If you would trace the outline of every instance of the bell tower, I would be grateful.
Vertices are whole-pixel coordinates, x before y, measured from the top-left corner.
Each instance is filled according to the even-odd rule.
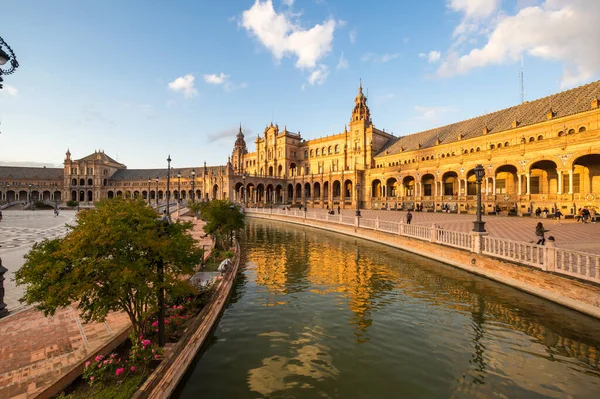
[[[242,130],[241,123],[236,138],[236,139],[231,157],[231,164],[235,173],[240,174],[244,173],[244,159],[246,154],[248,153],[246,144]]]
[[[355,105],[353,109],[351,119],[349,124],[348,151],[349,162],[352,169],[359,170],[365,169],[369,164],[366,155],[369,150],[370,143],[367,142],[367,135],[368,131],[372,131],[372,123],[370,117],[370,111],[367,105],[367,98],[363,93],[362,82],[360,82],[359,91],[354,101]]]

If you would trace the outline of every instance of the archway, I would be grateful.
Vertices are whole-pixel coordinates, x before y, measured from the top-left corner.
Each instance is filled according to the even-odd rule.
[[[530,168],[529,194],[535,195],[536,194],[542,194],[557,193],[558,189],[558,175],[556,169],[556,165],[553,161],[543,160],[532,164]]]
[[[324,182],[323,185],[323,189],[324,195],[323,197],[325,201],[329,201],[329,182]]]
[[[212,199],[218,199],[219,186],[216,184],[214,185],[213,186],[212,195]]]
[[[333,198],[334,200],[339,199],[339,198],[341,195],[341,185],[340,181],[336,180],[333,183]]]
[[[44,191],[42,194],[42,200],[46,201],[50,201],[51,199],[51,195],[50,191]]]
[[[415,195],[415,181],[414,177],[410,176],[407,176],[403,178],[402,182],[402,186],[403,192],[405,197],[410,197]]]
[[[493,184],[490,190],[488,186],[488,193],[495,195],[501,195],[506,196],[515,195],[519,193],[518,186],[518,172],[517,168],[513,165],[506,164],[501,166],[496,169],[495,174],[495,185]],[[494,190],[494,185],[495,187],[495,193]]]
[[[87,201],[92,202],[93,200],[93,192],[90,190],[88,190],[87,195]]]
[[[442,174],[442,191],[444,196],[453,196],[458,195],[458,173],[451,171]]]
[[[71,192],[71,201],[77,201],[77,191],[73,190]]]
[[[292,162],[291,164],[290,162],[289,172],[290,176],[297,176],[297,168],[296,164]]]
[[[306,182],[304,186],[304,198],[309,199],[311,198],[311,187],[310,183]]]
[[[421,195],[424,196],[429,197],[435,195],[435,178],[432,173],[427,173],[422,176],[421,181],[422,186]]]
[[[272,184],[268,184],[266,187],[266,202],[269,203],[274,203],[274,188]]]
[[[279,183],[275,188],[275,202],[278,203],[282,203],[283,201],[283,188]]]
[[[353,194],[353,184],[351,180],[346,180],[344,183],[344,198],[347,200],[352,200]]]
[[[57,201],[62,201],[62,193],[59,191],[55,191],[54,194],[54,200]]]
[[[283,175],[283,167],[282,165],[278,165],[278,177],[282,177]]]
[[[264,200],[264,185],[261,183],[257,185],[256,192],[256,202],[258,203],[262,203]]]
[[[295,198],[297,199],[301,199],[302,195],[302,185],[299,183],[296,184],[295,193]]]
[[[14,191],[10,190],[11,191],[7,191],[6,196],[6,200],[9,202],[15,201],[16,199],[16,193]]]
[[[84,202],[85,200],[85,193],[82,189],[79,193],[79,202]]]
[[[391,177],[393,178],[388,178],[386,182],[385,193],[386,197],[395,197],[399,194],[397,189],[398,183],[396,179],[396,178]]]
[[[378,198],[382,197],[382,187],[380,179],[376,179],[372,181],[371,186],[371,197]]]
[[[315,182],[314,184],[313,191],[314,199],[319,200],[321,195],[321,187],[319,182]]]
[[[293,194],[294,194],[293,184],[288,184],[287,189],[287,194],[288,202],[294,198]]]
[[[579,193],[586,196],[593,193],[596,198],[600,198],[600,154],[590,154],[577,158],[573,163],[573,174],[574,188],[573,193]],[[576,180],[579,180],[579,186],[575,184]],[[569,177],[568,174],[566,174],[567,181]],[[578,175],[578,179],[574,178]],[[563,187],[569,187],[568,186],[563,185]]]
[[[108,193],[107,194],[109,199],[112,199],[114,196],[114,192],[112,191],[108,191]]]
[[[268,176],[271,176],[272,178],[273,174],[273,166],[269,166],[268,169]]]

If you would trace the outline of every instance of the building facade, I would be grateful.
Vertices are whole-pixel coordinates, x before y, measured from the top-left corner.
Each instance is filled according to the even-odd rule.
[[[306,140],[299,134],[270,123],[254,141],[255,150],[249,153],[241,126],[231,155],[225,166],[203,166],[171,171],[170,198],[228,199],[252,206],[303,205],[322,208],[413,209],[418,207],[428,211],[475,212],[477,188],[474,167],[480,163],[486,170],[482,185],[483,201],[486,212],[501,212],[511,214],[528,214],[536,209],[561,210],[563,214],[573,214],[581,207],[600,208],[600,80],[540,99],[456,123],[400,137],[395,136],[375,127],[361,86],[355,99],[349,121],[342,131],[322,138]],[[99,151],[76,161],[67,150],[63,169],[0,167],[0,186],[3,202],[27,199],[54,201],[74,200],[88,203],[116,196],[137,197],[156,202],[165,201],[167,169],[132,170]]]

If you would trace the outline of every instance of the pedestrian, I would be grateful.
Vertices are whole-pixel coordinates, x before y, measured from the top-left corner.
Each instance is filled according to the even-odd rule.
[[[591,208],[589,211],[590,216],[591,220],[591,221],[594,225],[596,222],[596,212],[595,208]]]
[[[406,223],[410,225],[412,220],[413,215],[412,214],[409,210],[406,216]]]
[[[340,205],[338,205],[337,210],[338,214],[342,213],[341,212],[341,208]]]
[[[582,219],[584,224],[587,224],[588,220],[590,217],[590,213],[588,209],[587,208],[583,208],[582,211]]]
[[[537,245],[545,245],[545,240],[546,242],[545,236],[545,232],[546,232],[550,231],[546,229],[543,226],[542,222],[538,222],[536,226],[536,228],[535,233],[538,238]]]
[[[561,224],[560,222],[561,218],[563,215],[561,211],[557,208],[554,216],[557,223],[557,224]]]

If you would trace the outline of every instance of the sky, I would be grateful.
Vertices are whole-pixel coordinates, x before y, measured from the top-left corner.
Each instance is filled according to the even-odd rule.
[[[163,0],[93,1],[65,0],[1,1],[0,36],[12,47],[21,65],[14,74],[4,77],[4,90],[0,90],[0,164],[61,166],[67,148],[76,160],[99,149],[131,168],[166,167],[166,157],[171,155],[173,168],[225,164],[241,123],[249,150],[254,151],[254,141],[272,121],[308,139],[341,133],[349,120],[361,79],[375,126],[402,136],[520,104],[521,98],[520,72],[523,64],[525,101],[532,100],[600,79],[600,23],[600,0],[370,0],[229,0],[225,1]]]

